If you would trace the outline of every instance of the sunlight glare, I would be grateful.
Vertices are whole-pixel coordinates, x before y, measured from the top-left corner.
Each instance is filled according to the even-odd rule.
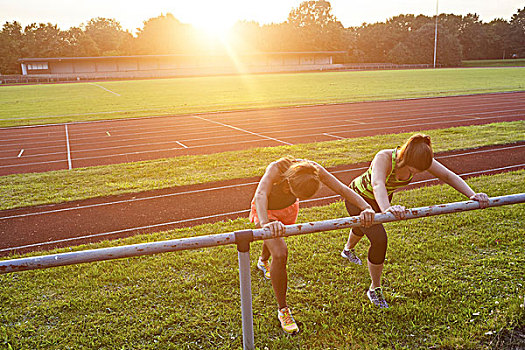
[[[224,13],[214,13],[211,11],[206,15],[202,13],[196,18],[192,20],[190,24],[191,24],[196,28],[202,31],[209,37],[223,41],[226,40],[228,35],[231,28],[235,24],[236,19],[230,17],[228,12],[223,9],[222,12]]]

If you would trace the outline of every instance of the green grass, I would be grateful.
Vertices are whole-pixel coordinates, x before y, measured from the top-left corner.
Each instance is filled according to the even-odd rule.
[[[471,60],[463,61],[462,64],[463,67],[525,67],[525,59],[507,59],[503,60],[501,59],[499,60]]]
[[[343,230],[286,238],[289,249],[288,272],[289,276],[288,301],[301,328],[301,333],[293,338],[281,333],[276,316],[276,305],[271,286],[255,267],[255,260],[260,251],[261,242],[253,242],[251,254],[255,344],[260,349],[485,349],[498,332],[525,325],[524,293],[525,277],[523,271],[525,253],[523,221],[525,206],[522,204],[386,224],[389,240],[383,283],[391,309],[381,311],[371,306],[364,293],[370,282],[366,267],[349,264],[338,256],[349,232]],[[241,349],[242,341],[237,260],[237,252],[233,246],[228,246],[17,273],[0,276],[0,349]],[[246,218],[237,220],[72,248],[76,250],[226,232],[252,227]],[[469,179],[469,184],[477,191],[485,191],[491,196],[525,192],[524,170],[510,173]],[[400,193],[395,196],[394,203],[413,207],[464,200],[462,196],[447,186],[435,186]],[[299,222],[314,221],[346,216],[344,205],[340,202],[328,206],[301,210]],[[357,247],[357,253],[364,259],[369,243],[365,238]]]
[[[207,155],[189,156],[140,162],[57,171],[43,173],[17,174],[0,177],[0,210],[26,206],[55,203],[97,197],[232,179],[261,176],[265,168],[270,162],[288,154],[301,158],[314,160],[326,167],[370,161],[378,150],[402,144],[411,133],[402,133],[316,143],[253,149]],[[513,122],[422,131],[432,137],[435,152],[473,148],[488,145],[510,143],[523,140],[525,133],[525,121]]]
[[[521,68],[502,69],[455,69],[309,73],[249,75],[104,82],[98,84],[120,95],[112,94],[91,83],[51,84],[0,87],[0,126],[28,125],[93,120],[178,114],[284,106],[422,97],[523,90],[525,86],[525,70]]]

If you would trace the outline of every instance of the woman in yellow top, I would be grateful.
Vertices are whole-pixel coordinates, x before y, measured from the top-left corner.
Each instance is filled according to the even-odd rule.
[[[285,233],[285,225],[296,224],[299,207],[299,200],[313,197],[322,183],[345,198],[346,202],[353,204],[358,212],[362,223],[366,226],[370,226],[375,214],[370,205],[352,190],[341,182],[320,165],[312,161],[302,160],[286,157],[271,163],[267,168],[259,183],[252,201],[250,220],[255,223],[257,227],[267,228],[271,231],[273,238],[264,241],[261,254],[257,266],[271,282],[278,304],[278,317],[285,332],[290,333],[298,333],[298,328],[286,301],[287,279],[286,265],[288,254],[286,243],[281,236]],[[270,255],[272,258],[271,265],[269,261]]]
[[[472,200],[479,201],[481,209],[488,206],[488,196],[484,193],[475,193],[465,181],[434,159],[430,137],[422,134],[415,134],[407,140],[403,146],[395,149],[387,149],[379,151],[376,155],[367,171],[352,181],[350,188],[360,195],[377,212],[390,212],[397,218],[401,219],[405,217],[405,207],[400,205],[391,205],[392,195],[395,190],[409,184],[415,174],[426,171],[435,176]],[[381,287],[381,278],[387,247],[387,234],[382,224],[377,224],[367,228],[353,228],[350,232],[348,240],[341,254],[343,258],[360,265],[361,261],[355,254],[354,248],[365,234],[370,241],[371,245],[368,252],[368,267],[371,280],[371,284],[367,294],[372,303],[382,308],[388,307],[383,295]],[[351,203],[346,202],[346,206],[350,215],[356,215],[360,211]]]

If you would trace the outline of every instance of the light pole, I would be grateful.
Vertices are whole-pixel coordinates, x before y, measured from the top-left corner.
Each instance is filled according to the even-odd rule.
[[[437,48],[437,44],[438,28],[438,1],[440,0],[436,0],[436,11],[435,26],[434,51],[433,64],[433,68],[436,68]]]

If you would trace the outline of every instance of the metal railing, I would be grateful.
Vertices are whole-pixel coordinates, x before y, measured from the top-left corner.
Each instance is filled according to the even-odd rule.
[[[232,244],[236,244],[238,252],[243,338],[243,349],[254,349],[253,317],[252,306],[250,266],[250,259],[249,255],[250,243],[256,240],[261,240],[273,238],[269,230],[265,229],[255,229],[218,234],[123,246],[97,249],[7,260],[0,261],[0,274],[55,267],[83,263],[147,255]],[[479,209],[479,203],[474,201],[459,202],[407,209],[405,219],[397,219],[392,213],[375,214],[374,223],[382,223],[412,219]],[[292,225],[286,225],[286,232],[283,236],[290,236],[355,227],[362,225],[358,216]],[[513,204],[525,203],[525,193],[489,198],[489,207],[495,207]]]

